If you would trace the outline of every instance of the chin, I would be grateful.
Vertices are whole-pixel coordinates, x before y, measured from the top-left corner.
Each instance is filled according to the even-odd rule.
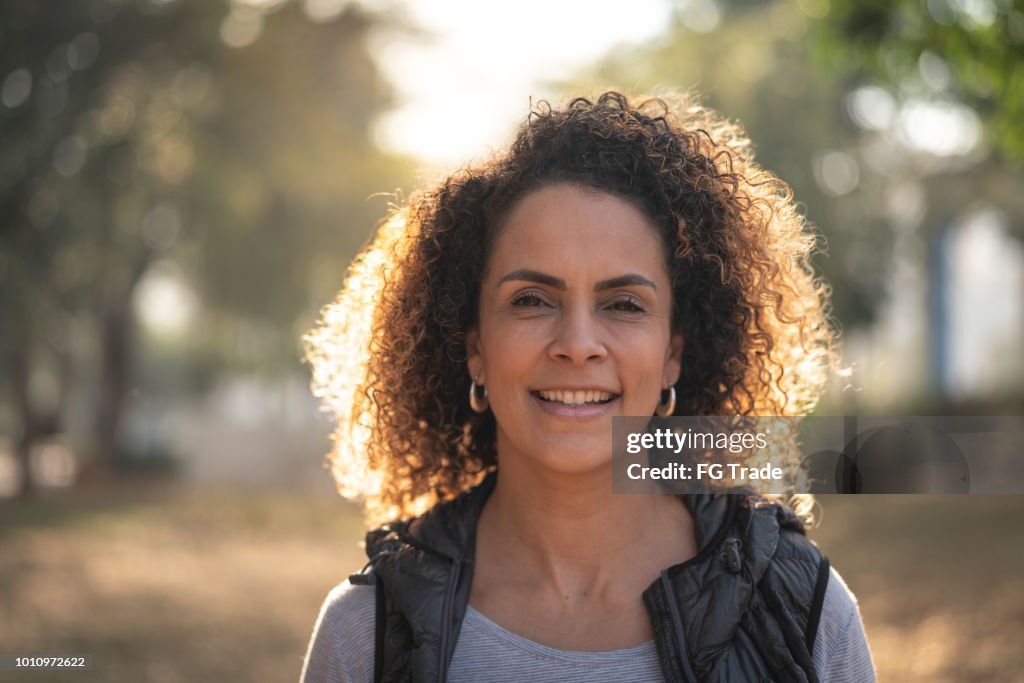
[[[611,447],[610,443],[590,444],[558,444],[559,440],[552,440],[551,444],[544,450],[544,455],[537,459],[538,463],[547,469],[558,474],[571,475],[582,475],[591,474],[603,470],[610,470],[612,458]],[[610,442],[610,437],[606,440]]]

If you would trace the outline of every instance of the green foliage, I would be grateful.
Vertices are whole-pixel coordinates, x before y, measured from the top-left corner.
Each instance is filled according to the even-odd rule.
[[[121,397],[141,380],[143,391],[198,390],[229,365],[274,372],[298,366],[300,333],[340,285],[349,261],[383,212],[385,201],[367,198],[403,183],[405,164],[376,150],[369,134],[376,115],[390,103],[390,91],[371,58],[366,39],[376,23],[386,20],[349,3],[335,16],[310,20],[300,2],[271,3],[261,11],[238,3],[197,0],[64,0],[46,3],[0,0],[0,315],[0,367],[24,367],[26,379],[48,356],[66,359],[78,370],[58,379],[61,397],[68,392],[67,382],[85,384],[116,423]],[[159,339],[140,335],[134,322],[140,282],[167,263],[196,302],[190,327]],[[0,402],[23,402],[28,412],[62,412],[62,405],[41,405],[5,370],[0,373]],[[140,352],[156,364],[139,374]]]
[[[869,79],[906,93],[930,90],[935,94],[952,97],[971,107],[981,115],[996,151],[1008,162],[1018,167],[1024,165],[1024,4],[1019,0],[979,0],[975,3],[953,0],[831,0],[829,11],[815,30],[817,52],[828,72],[853,79]]]
[[[325,296],[324,284],[311,296],[307,274],[329,266],[336,269],[335,286],[350,255],[367,236],[380,207],[366,205],[370,194],[393,187],[400,176],[397,163],[383,158],[368,141],[371,119],[389,102],[389,92],[377,73],[364,42],[373,20],[352,9],[325,25],[306,20],[297,4],[288,4],[265,20],[264,36],[238,50],[223,46],[217,29],[230,9],[227,4],[198,2],[111,4],[112,17],[96,20],[98,3],[65,2],[42,9],[37,3],[7,2],[0,6],[4,19],[0,75],[24,68],[33,74],[33,90],[25,103],[0,110],[5,173],[0,181],[3,205],[4,284],[54,294],[64,305],[82,303],[118,286],[139,276],[142,264],[166,256],[185,261],[208,307],[282,324]],[[64,65],[69,46],[85,34],[98,45],[96,61],[79,71]],[[147,215],[163,201],[177,213],[174,229],[147,232]]]

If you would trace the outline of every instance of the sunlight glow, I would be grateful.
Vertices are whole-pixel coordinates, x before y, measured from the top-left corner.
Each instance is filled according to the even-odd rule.
[[[396,84],[400,106],[380,119],[374,133],[382,147],[414,156],[431,165],[454,166],[470,159],[489,156],[493,146],[500,146],[529,112],[530,101],[557,96],[556,80],[570,77],[575,71],[600,58],[612,45],[650,40],[666,28],[672,8],[665,0],[634,0],[626,12],[604,12],[581,0],[554,2],[535,0],[499,4],[454,0],[450,2],[409,2],[410,21],[425,28],[429,36],[417,40],[385,30],[374,37],[373,49],[386,76]]]
[[[195,298],[178,266],[170,261],[160,261],[149,268],[137,288],[134,303],[137,314],[146,327],[157,334],[170,335],[180,334],[186,330],[194,317],[197,306]]]
[[[966,154],[973,150],[980,140],[982,131],[979,117],[971,108],[955,102],[912,100],[902,106],[898,119],[897,134],[908,147],[939,156],[953,156]]]
[[[248,46],[257,40],[263,31],[264,21],[263,14],[260,10],[249,7],[235,7],[223,20],[220,27],[220,36],[223,42],[230,47],[237,48]]]
[[[891,125],[896,113],[896,104],[892,96],[883,88],[871,85],[857,88],[845,98],[847,112],[852,120],[861,128],[865,130],[885,130]]]
[[[854,158],[845,152],[838,150],[829,150],[815,158],[814,169],[815,178],[821,189],[831,196],[842,196],[850,193],[858,186],[860,176],[858,164]]]

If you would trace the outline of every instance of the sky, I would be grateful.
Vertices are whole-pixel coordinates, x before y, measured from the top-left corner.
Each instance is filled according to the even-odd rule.
[[[434,169],[451,169],[473,159],[485,157],[509,141],[515,128],[529,113],[530,101],[558,95],[552,81],[568,78],[618,46],[652,40],[667,27],[672,8],[667,0],[630,0],[627,12],[617,5],[597,5],[579,0],[519,0],[513,3],[493,3],[470,0],[422,0],[407,2],[410,22],[424,28],[427,34],[420,40],[385,32],[377,35],[372,46],[381,68],[397,89],[399,105],[379,120],[374,136],[385,149],[413,155]],[[468,110],[485,116],[459,117],[457,113]]]

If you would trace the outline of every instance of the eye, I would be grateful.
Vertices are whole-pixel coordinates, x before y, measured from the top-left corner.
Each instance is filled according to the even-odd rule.
[[[618,311],[630,313],[644,313],[646,310],[640,301],[633,297],[624,297],[614,300],[609,304],[609,308]]]
[[[512,299],[511,303],[513,306],[532,307],[546,306],[547,302],[534,292],[524,292],[517,295]]]

